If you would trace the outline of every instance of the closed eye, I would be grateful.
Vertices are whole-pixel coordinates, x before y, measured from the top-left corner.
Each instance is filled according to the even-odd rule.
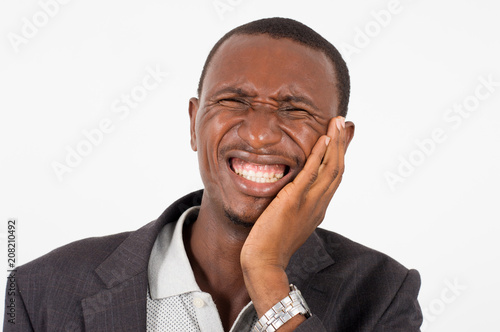
[[[225,98],[218,101],[218,104],[225,107],[241,109],[246,108],[248,107],[246,102],[245,101],[233,98]]]
[[[305,109],[297,108],[289,107],[291,108],[285,108],[280,110],[280,112],[282,115],[283,116],[291,118],[303,118],[311,116],[311,113]]]

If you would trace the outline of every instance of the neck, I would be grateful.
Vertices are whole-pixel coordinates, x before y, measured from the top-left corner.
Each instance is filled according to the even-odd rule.
[[[240,263],[240,255],[242,247],[250,230],[242,226],[233,224],[223,213],[216,213],[208,206],[215,206],[202,199],[202,204],[196,221],[184,230],[183,234],[186,251],[194,273],[196,281],[202,291],[210,293],[216,304],[226,331],[230,327],[243,307],[250,301],[245,285]]]
[[[202,285],[210,288],[221,289],[228,287],[244,286],[243,277],[241,270],[240,259],[240,253],[250,229],[233,223],[227,218],[223,212],[218,213],[205,205],[215,206],[203,200],[201,207],[196,221],[187,228],[184,232],[184,239],[187,253],[198,283],[203,290]]]

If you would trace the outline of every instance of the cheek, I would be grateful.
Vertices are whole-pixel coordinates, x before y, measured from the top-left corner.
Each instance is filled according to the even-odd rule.
[[[208,137],[215,136],[217,135],[222,136],[221,134],[226,132],[233,126],[240,121],[238,117],[236,117],[230,112],[219,111],[215,110],[208,111],[202,112],[202,114],[197,121],[197,131]],[[203,140],[203,136],[201,139]]]
[[[207,162],[211,164],[217,161],[219,152],[219,148],[222,141],[229,137],[229,139],[234,139],[233,134],[239,122],[239,120],[234,117],[227,114],[212,112],[214,113],[209,112],[202,116],[197,123],[197,140],[199,156]]]
[[[322,135],[326,134],[326,127],[316,123],[301,122],[297,121],[296,123],[291,124],[287,124],[282,126],[283,130],[300,148],[303,151],[305,159],[309,156],[313,148],[317,141]]]

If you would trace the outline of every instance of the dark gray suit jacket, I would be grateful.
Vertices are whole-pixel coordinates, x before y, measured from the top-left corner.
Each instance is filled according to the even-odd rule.
[[[86,239],[69,244],[18,268],[13,279],[16,283],[16,296],[6,295],[6,312],[3,331],[146,331],[146,320],[147,268],[152,246],[161,228],[167,223],[177,221],[184,210],[201,202],[202,190],[177,200],[156,220],[135,231],[103,237]],[[400,331],[405,332],[418,331],[422,321],[421,311],[417,301],[420,279],[417,271],[407,269],[387,256],[353,242],[337,234],[318,228],[300,249],[293,256],[287,270],[290,279],[302,292],[313,313],[296,331]],[[15,302],[15,324],[8,322],[12,318],[12,298]]]

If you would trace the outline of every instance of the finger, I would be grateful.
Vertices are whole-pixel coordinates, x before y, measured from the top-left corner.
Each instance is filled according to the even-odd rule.
[[[325,172],[331,175],[334,179],[329,186],[325,194],[331,198],[335,192],[341,182],[345,167],[345,152],[347,132],[345,128],[345,119],[341,118],[338,123],[339,133],[337,144],[336,154],[336,158],[335,162],[331,162],[332,169],[325,168]]]
[[[329,125],[328,132],[327,134],[333,138],[326,152],[319,171],[327,176],[330,175],[330,179],[326,178],[325,180],[331,180],[336,177],[335,171],[338,167],[339,164],[343,164],[343,142],[345,138],[344,118],[340,116],[332,119]]]
[[[345,129],[345,122],[344,118],[339,116],[340,117],[333,118],[329,124],[328,133],[332,138],[318,171],[318,180],[314,185],[314,189],[318,195],[324,195],[327,191],[331,191],[332,196],[334,191],[332,188],[336,188],[340,182],[344,167],[344,158],[346,130]]]
[[[318,176],[318,171],[326,152],[328,147],[331,143],[331,137],[323,135],[318,140],[313,147],[312,151],[307,159],[303,169],[297,176],[293,182],[298,189],[302,191],[308,189],[314,182]]]

